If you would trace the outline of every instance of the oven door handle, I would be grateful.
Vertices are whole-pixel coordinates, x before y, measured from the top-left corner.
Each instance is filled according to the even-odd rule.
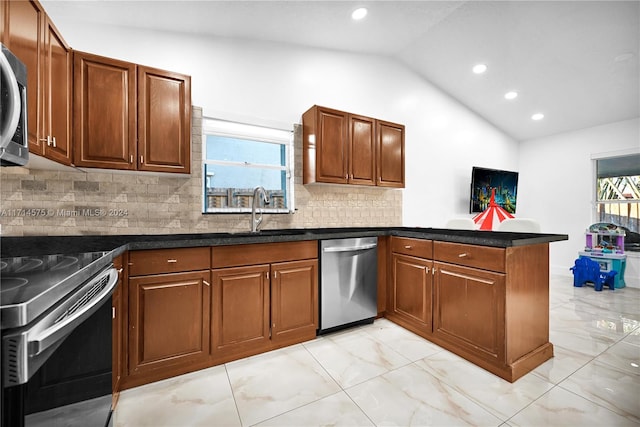
[[[73,301],[80,298],[100,280],[108,275],[108,284],[96,294],[92,296],[90,301],[79,308],[69,316],[59,321],[55,322],[50,326],[43,330],[29,336],[28,345],[28,351],[30,356],[35,356],[41,353],[54,344],[64,339],[78,326],[90,317],[112,294],[118,282],[118,271],[114,268],[110,268],[102,275],[96,277],[78,291],[69,300]],[[63,314],[67,311],[68,307],[62,311]]]

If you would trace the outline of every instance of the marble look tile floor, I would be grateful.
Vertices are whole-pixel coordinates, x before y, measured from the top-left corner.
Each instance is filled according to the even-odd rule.
[[[116,427],[267,426],[512,426],[640,426],[640,290],[631,288],[598,292],[591,287],[573,288],[571,277],[552,276],[550,283],[550,339],[554,346],[556,356],[514,383],[510,383],[419,337],[384,319],[362,326],[320,337],[315,340],[122,392],[114,415]]]

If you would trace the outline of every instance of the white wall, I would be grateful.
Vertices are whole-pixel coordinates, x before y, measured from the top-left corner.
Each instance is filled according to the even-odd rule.
[[[629,120],[533,140],[521,142],[519,153],[519,168],[520,172],[519,193],[526,196],[518,200],[518,209],[522,216],[530,216],[539,220],[543,232],[555,232],[569,235],[569,241],[550,244],[551,264],[552,272],[568,275],[579,250],[583,250],[585,245],[584,231],[594,222],[593,205],[595,194],[593,155],[598,153],[628,151],[640,152],[640,119]],[[625,279],[628,285],[640,288],[640,272],[638,256],[631,253],[628,257]]]
[[[404,192],[403,222],[409,226],[443,226],[447,219],[456,216],[468,216],[468,202],[472,165],[517,170],[518,147],[515,141],[402,65],[391,59],[323,50],[305,49],[287,45],[204,37],[85,25],[63,21],[56,24],[72,48],[192,75],[193,104],[203,106],[204,114],[233,119],[282,123],[299,122],[304,111],[316,104],[406,124],[406,188]]]

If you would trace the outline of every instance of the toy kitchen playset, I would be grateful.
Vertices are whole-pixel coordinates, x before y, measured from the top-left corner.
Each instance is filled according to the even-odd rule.
[[[596,262],[599,266],[601,276],[605,277],[612,282],[614,288],[616,289],[625,287],[624,276],[624,272],[626,264],[626,256],[624,253],[624,248],[625,230],[613,224],[601,223],[597,223],[590,226],[585,233],[586,241],[585,250],[579,252],[579,259],[587,258]],[[575,281],[574,285],[578,286]]]

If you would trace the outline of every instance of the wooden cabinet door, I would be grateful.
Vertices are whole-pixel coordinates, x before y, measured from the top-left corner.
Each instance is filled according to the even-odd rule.
[[[136,81],[135,64],[75,51],[74,56],[74,116],[74,163],[79,166],[119,169],[136,169]]]
[[[220,356],[241,353],[245,351],[252,351],[269,344],[269,308],[270,304],[269,273],[269,265],[256,265],[247,267],[232,267],[212,270],[213,299],[211,304],[213,312],[212,321],[213,325],[212,330],[213,352]]]
[[[316,156],[316,181],[326,183],[347,183],[348,173],[348,151],[349,137],[347,132],[348,128],[348,113],[318,107],[317,114],[316,145],[317,143]]]
[[[464,348],[490,360],[503,361],[505,352],[504,318],[505,314],[505,275],[477,269],[436,262],[435,266],[436,270],[435,279],[434,335],[460,347]]]
[[[376,184],[376,151],[375,128],[375,120],[367,117],[353,115],[349,115],[349,178],[348,182],[351,184],[368,185],[372,186]]]
[[[43,105],[43,131],[40,137],[44,150],[44,156],[60,163],[70,165],[72,153],[71,147],[72,77],[72,56],[64,41],[47,16],[45,23],[43,57],[43,72],[42,81],[43,95],[42,99]]]
[[[432,332],[432,261],[396,253],[392,253],[392,305],[391,309],[397,315],[417,327],[422,331]]]
[[[274,342],[299,340],[306,337],[311,340],[315,336],[318,325],[318,260],[302,260],[272,264],[271,269],[271,337]]]
[[[139,140],[138,161],[138,170],[186,173],[190,173],[190,143],[191,139],[190,118],[191,101],[190,77],[185,75],[142,66],[138,66],[138,136]]]
[[[27,69],[27,115],[29,151],[42,155],[44,148],[39,136],[42,131],[42,91],[40,87],[41,83],[41,50],[43,46],[43,31],[46,14],[36,1],[15,1],[2,2],[5,9],[3,42],[25,65]]]
[[[134,375],[179,364],[185,364],[197,362],[207,359],[210,352],[210,301],[209,270],[197,272],[180,273],[133,277],[129,279],[129,375]]]
[[[405,185],[405,170],[404,165],[405,161],[404,144],[404,126],[388,122],[378,120],[377,129],[377,185],[384,187],[392,187],[403,188]]]

